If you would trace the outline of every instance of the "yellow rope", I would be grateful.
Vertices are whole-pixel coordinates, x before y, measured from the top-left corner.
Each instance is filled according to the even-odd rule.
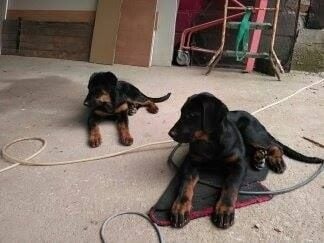
[[[0,171],[0,173],[13,168],[19,165],[19,164],[31,166],[53,166],[71,164],[77,163],[81,163],[98,160],[114,157],[129,153],[134,152],[146,147],[151,147],[157,145],[176,143],[172,140],[169,140],[151,143],[142,145],[135,147],[122,151],[108,154],[100,156],[87,158],[83,159],[70,160],[66,161],[48,162],[30,162],[29,160],[35,157],[42,152],[45,148],[47,143],[43,138],[33,137],[22,138],[15,140],[3,146],[2,151],[2,156],[7,162],[14,163],[14,165],[5,168]],[[35,153],[24,160],[14,156],[10,155],[7,151],[11,146],[22,141],[42,141],[42,147]]]

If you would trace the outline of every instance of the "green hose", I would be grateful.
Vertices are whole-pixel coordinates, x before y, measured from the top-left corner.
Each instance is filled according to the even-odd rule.
[[[236,55],[236,60],[238,61],[242,61],[246,56],[248,51],[249,39],[250,21],[249,21],[252,11],[249,9],[247,9],[244,16],[242,20],[237,34],[236,41],[236,45],[235,49]]]

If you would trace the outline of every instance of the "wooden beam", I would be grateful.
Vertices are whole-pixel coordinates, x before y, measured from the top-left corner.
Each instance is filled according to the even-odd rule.
[[[96,19],[93,34],[91,50],[90,55],[90,62],[104,64],[113,64],[115,57],[116,43],[119,24],[120,15],[120,11],[122,3],[122,0],[99,0],[96,13]]]
[[[8,10],[7,15],[7,19],[11,19],[11,20],[15,19],[22,18],[22,20],[41,21],[65,22],[84,22],[93,23],[95,19],[95,11],[74,11],[52,10]]]
[[[89,57],[92,34],[92,24],[86,23],[53,22],[23,21],[19,22],[15,20],[5,20],[2,36],[3,45],[2,48],[2,54],[12,54],[24,56],[31,56],[53,58],[67,59],[71,60],[88,61]]]
[[[156,13],[156,8],[157,0],[123,0],[121,15],[116,48],[116,59],[115,63],[128,65],[141,66],[147,67],[151,66],[152,46]]]

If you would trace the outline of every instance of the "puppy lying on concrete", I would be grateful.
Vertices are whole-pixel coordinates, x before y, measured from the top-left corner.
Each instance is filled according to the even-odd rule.
[[[88,117],[89,140],[90,147],[98,147],[102,143],[102,139],[98,124],[102,118],[116,120],[120,141],[124,145],[128,146],[132,144],[133,140],[128,127],[128,115],[133,115],[141,107],[146,107],[147,111],[154,114],[158,112],[158,108],[155,103],[162,102],[166,100],[170,97],[171,93],[159,98],[152,98],[145,95],[137,88],[131,84],[125,81],[120,81],[112,72],[101,72],[97,73],[94,73],[90,78],[88,86],[88,94],[83,104],[91,109],[89,119]]]
[[[182,180],[177,197],[173,204],[171,211],[171,222],[174,227],[182,227],[189,222],[195,186],[199,179],[199,170],[204,169],[210,170],[217,169],[223,173],[224,179],[220,198],[215,203],[215,209],[212,220],[215,225],[220,228],[227,228],[234,224],[234,220],[235,206],[241,184],[246,174],[247,168],[250,162],[257,168],[261,160],[265,159],[267,166],[276,173],[283,173],[286,168],[283,158],[284,154],[293,159],[309,163],[323,163],[322,159],[303,155],[276,140],[254,116],[244,111],[229,111],[226,105],[210,93],[201,93],[189,97],[181,109],[181,117],[169,132],[169,135],[176,141],[180,143],[189,143],[189,151],[183,163],[181,172]],[[247,160],[248,157],[252,158],[252,162]]]

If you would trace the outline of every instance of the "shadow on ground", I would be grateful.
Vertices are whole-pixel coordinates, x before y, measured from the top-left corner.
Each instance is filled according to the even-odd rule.
[[[86,87],[84,87],[80,84],[59,76],[47,76],[43,78],[28,79],[6,80],[1,81],[5,88],[0,89],[0,112],[8,114],[9,113],[30,112],[35,114],[40,113],[46,120],[46,117],[50,118],[51,124],[58,127],[72,126],[84,126],[86,121],[87,111],[83,104],[83,100],[86,94]]]

